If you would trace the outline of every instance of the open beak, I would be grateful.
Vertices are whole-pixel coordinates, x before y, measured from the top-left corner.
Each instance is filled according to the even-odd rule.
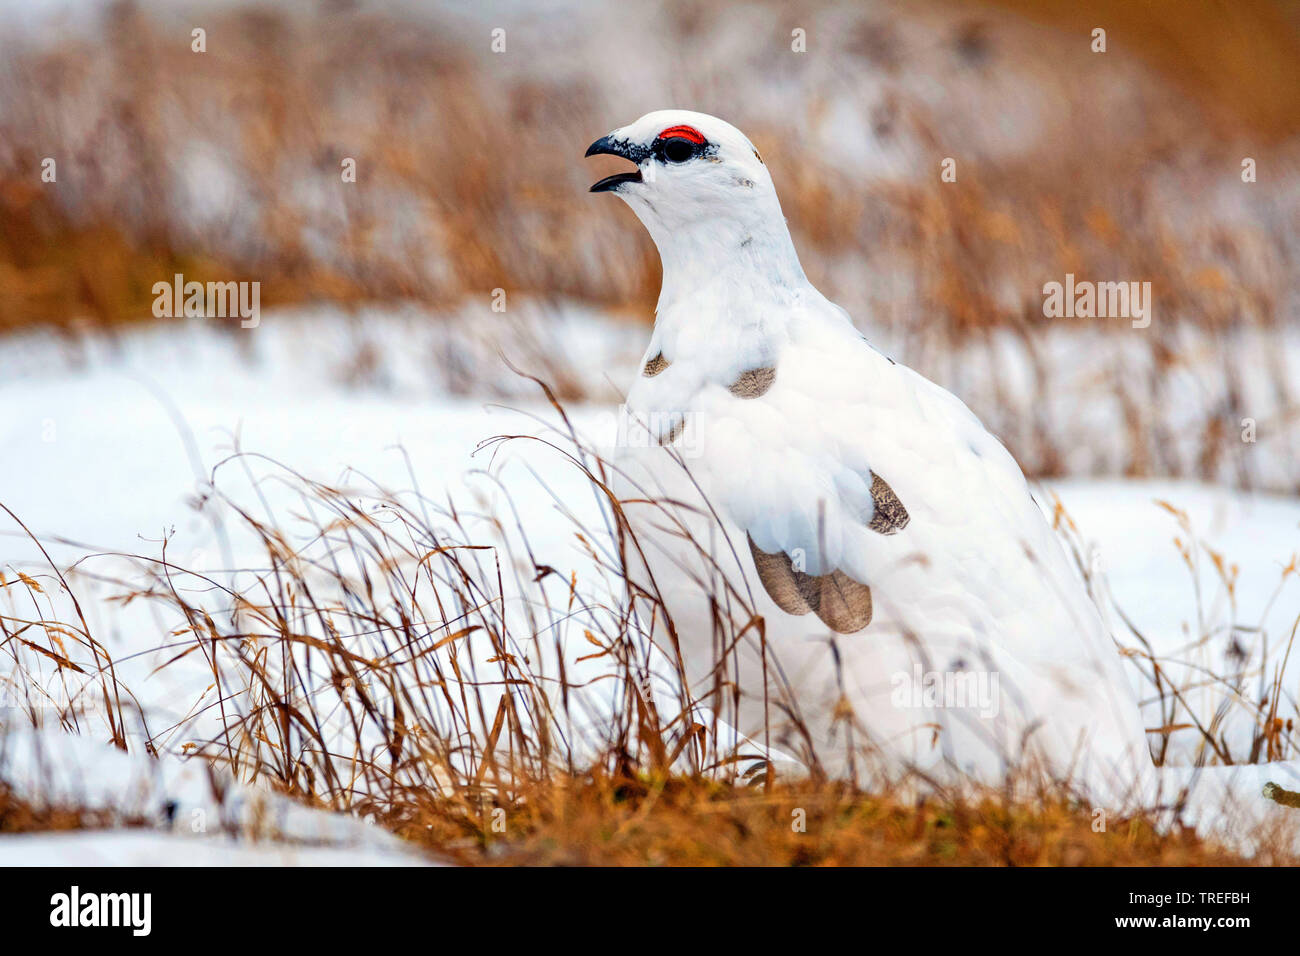
[[[649,154],[645,147],[638,147],[625,140],[617,140],[612,135],[603,137],[592,143],[585,153],[586,157],[602,154],[615,155],[638,164]],[[590,192],[615,191],[623,183],[643,181],[640,169],[634,171],[615,174],[600,180],[590,187]]]

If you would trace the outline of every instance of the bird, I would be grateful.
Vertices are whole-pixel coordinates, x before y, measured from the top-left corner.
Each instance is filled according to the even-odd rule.
[[[1012,773],[1034,772],[1108,805],[1151,803],[1171,784],[1186,790],[1192,772],[1164,773],[1156,767],[1119,648],[1012,454],[955,395],[875,347],[804,275],[768,166],[752,142],[733,125],[703,112],[656,110],[595,140],[585,154],[618,156],[635,166],[597,181],[589,191],[614,194],[630,208],[653,239],[662,264],[662,285],[639,373],[626,392],[612,482],[630,539],[629,575],[637,594],[666,620],[662,644],[681,684],[739,731],[822,773],[896,781],[900,773],[938,785],[1002,785]],[[1259,798],[1259,773],[1224,783]]]

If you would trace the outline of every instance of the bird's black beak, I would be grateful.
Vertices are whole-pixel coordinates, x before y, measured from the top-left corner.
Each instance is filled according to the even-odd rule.
[[[638,147],[623,140],[617,140],[610,136],[604,136],[592,143],[585,153],[585,157],[602,154],[615,155],[639,164],[649,151],[642,147]],[[632,172],[620,173],[606,177],[590,187],[590,193],[613,191],[624,182],[642,182],[642,172],[638,169]]]

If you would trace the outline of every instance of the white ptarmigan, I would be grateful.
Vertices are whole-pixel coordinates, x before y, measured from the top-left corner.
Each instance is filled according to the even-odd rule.
[[[662,260],[663,284],[641,373],[627,395],[627,416],[648,440],[627,433],[616,458],[618,493],[644,554],[637,584],[660,596],[674,623],[684,677],[696,696],[730,712],[740,731],[837,772],[875,753],[885,771],[909,766],[934,779],[971,778],[997,785],[1012,766],[1034,766],[1105,801],[1155,800],[1162,784],[1185,782],[1188,775],[1157,773],[1116,645],[1008,451],[954,395],[872,348],[843,311],[811,286],[798,260],[769,172],[750,140],[730,124],[703,113],[656,111],[595,141],[586,153],[622,156],[638,168],[596,182],[592,192],[613,192],[630,206],[653,238]],[[1257,802],[1266,775],[1260,768],[1234,781]],[[762,615],[764,627],[748,626],[753,610]]]

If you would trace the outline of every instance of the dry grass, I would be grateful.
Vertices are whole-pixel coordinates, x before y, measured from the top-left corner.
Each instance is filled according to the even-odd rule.
[[[701,703],[725,714],[718,698],[670,700],[645,690],[648,676],[664,665],[647,656],[649,641],[665,647],[663,605],[642,592],[657,608],[650,623],[632,613],[627,558],[639,545],[608,492],[608,465],[577,442],[562,415],[553,443],[558,462],[581,470],[609,508],[610,528],[574,527],[593,561],[582,579],[537,561],[528,544],[528,519],[507,507],[508,522],[426,499],[417,488],[399,494],[358,481],[346,487],[318,483],[254,455],[238,455],[217,467],[204,496],[261,544],[263,566],[235,572],[190,570],[173,561],[165,542],[158,557],[128,556],[127,573],[97,574],[83,561],[69,574],[51,567],[2,582],[8,606],[0,616],[0,645],[31,707],[10,717],[100,735],[123,746],[208,762],[222,772],[317,806],[365,817],[444,858],[467,864],[1212,865],[1247,862],[1197,837],[1162,812],[1108,821],[1104,830],[1064,784],[1009,781],[1005,791],[916,797],[905,779],[881,789],[788,773],[756,744],[727,745],[716,727],[698,723]],[[94,584],[111,586],[133,626],[149,623],[163,636],[148,658],[158,671],[193,666],[209,684],[179,725],[158,727],[136,703],[75,599]],[[1294,756],[1294,699],[1282,693],[1284,668],[1266,658],[1257,665],[1265,697],[1254,700],[1245,669],[1219,680],[1260,727],[1252,758]],[[257,488],[283,483],[297,499],[258,516],[221,491],[221,473],[261,467]],[[1167,660],[1145,657],[1172,728],[1191,714]],[[10,800],[11,829],[74,825],[76,815],[35,816]],[[1203,734],[1211,763],[1245,756],[1223,752],[1213,724],[1190,731]],[[59,705],[43,705],[36,688],[58,687]],[[1283,851],[1268,849],[1250,863],[1286,862]],[[754,622],[734,621],[728,647]],[[1208,620],[1203,643],[1222,635]],[[597,666],[578,671],[581,656]]]
[[[160,15],[124,1],[109,10],[104,29],[45,48],[12,38],[0,80],[0,329],[34,323],[109,325],[148,318],[152,283],[174,274],[259,279],[265,302],[412,298],[439,306],[497,289],[651,309],[659,268],[650,242],[582,194],[593,173],[579,158],[586,142],[631,115],[601,71],[602,37],[616,25],[596,17],[582,48],[527,22],[514,28],[520,55],[557,42],[589,70],[555,70],[548,56],[534,56],[528,67],[491,53],[474,27],[337,8],[312,15],[268,9]],[[714,108],[747,129],[769,158],[811,276],[850,311],[923,337],[1041,322],[1041,285],[1066,273],[1151,280],[1168,317],[1207,325],[1280,320],[1297,245],[1266,194],[1295,177],[1294,35],[1271,2],[1232,11],[1233,32],[1223,31],[1215,4],[1146,4],[1141,18],[1115,3],[1114,52],[1101,62],[1076,40],[1073,13],[1046,30],[982,5],[843,7],[816,1],[780,17],[824,27],[799,69],[772,60],[789,31],[755,41],[722,75],[704,74],[642,94]],[[713,5],[674,0],[646,36],[631,39],[638,53],[725,42],[728,26]],[[1229,221],[1194,204],[1232,184],[1241,154],[1267,156],[1269,187],[1234,197],[1243,214]],[[937,162],[949,154],[961,158],[960,189],[938,184]],[[825,131],[841,108],[867,119],[869,131]],[[922,96],[916,81],[930,73],[951,89],[952,101]],[[208,29],[209,51],[193,54],[181,39],[197,21]],[[40,161],[59,161],[58,184],[40,182]],[[341,183],[340,161],[358,159],[358,182]],[[1034,85],[1050,109],[1004,87]]]
[[[432,795],[372,811],[377,822],[439,860],[470,866],[935,866],[1192,866],[1269,865],[1287,861],[1268,857],[1246,859],[1210,844],[1186,829],[1162,832],[1142,817],[1111,820],[1105,833],[1097,833],[1086,809],[1059,803],[1010,806],[994,797],[972,806],[932,800],[909,804],[830,783],[797,782],[764,788],[740,787],[680,775],[664,778],[591,776],[532,783],[511,802],[484,801],[473,807]],[[124,821],[114,811],[32,804],[0,783],[0,834],[79,831],[149,824],[145,821]]]
[[[1140,670],[1146,683],[1143,703],[1154,705],[1160,719],[1148,728],[1155,763],[1165,765],[1176,741],[1181,752],[1179,763],[1241,764],[1295,759],[1300,752],[1300,702],[1284,681],[1300,622],[1297,617],[1288,634],[1269,634],[1264,624],[1270,609],[1297,575],[1297,555],[1282,569],[1276,586],[1258,620],[1243,620],[1236,602],[1239,566],[1200,539],[1188,513],[1165,501],[1153,502],[1174,518],[1173,544],[1192,582],[1193,606],[1188,614],[1186,640],[1180,647],[1157,653],[1147,636],[1108,594],[1088,556],[1080,532],[1057,498],[1054,526],[1062,537],[1093,596],[1114,618],[1115,638],[1125,656]],[[1245,748],[1230,741],[1227,726],[1242,719],[1252,728]],[[1190,702],[1193,696],[1203,699],[1208,689],[1219,704],[1208,716]],[[1203,584],[1203,569],[1213,571],[1210,587]]]
[[[62,806],[38,805],[18,797],[7,784],[0,782],[0,834],[58,831],[62,832],[105,828],[125,825],[144,826],[144,821],[123,821],[119,815],[110,810],[86,808],[72,805]]]
[[[1086,5],[1067,0],[991,0],[991,4],[1056,28],[1070,28],[1087,34],[1096,26],[1105,26],[1114,42],[1142,57],[1195,98],[1210,115],[1223,125],[1246,125],[1268,137],[1285,138],[1295,135],[1300,106],[1300,12],[1293,2],[1232,3],[1225,0],[1146,0],[1140,4],[1119,0],[1092,0]]]
[[[1191,830],[1158,831],[1148,819],[1109,820],[1106,832],[1098,833],[1087,809],[1058,802],[1009,804],[995,795],[973,805],[936,799],[914,803],[829,783],[799,782],[748,788],[676,776],[665,778],[585,778],[533,788],[516,803],[501,807],[502,831],[494,832],[492,810],[468,818],[433,812],[396,824],[395,832],[465,865],[804,866],[1036,866],[1157,865],[1164,866],[1265,864],[1279,861],[1266,858],[1249,861],[1201,840]]]

